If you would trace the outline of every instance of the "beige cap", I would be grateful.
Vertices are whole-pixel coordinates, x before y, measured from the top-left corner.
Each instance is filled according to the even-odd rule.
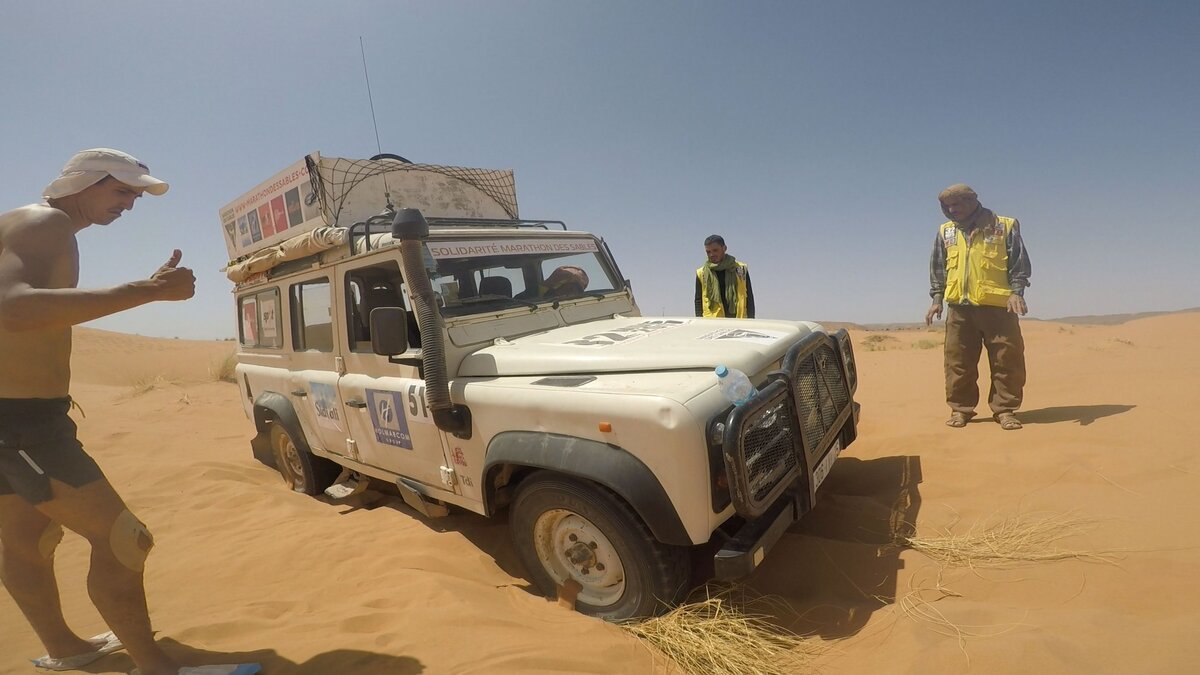
[[[165,182],[149,175],[148,167],[131,155],[117,150],[106,148],[95,148],[77,152],[64,166],[60,175],[43,190],[43,197],[49,199],[60,198],[75,194],[97,183],[107,176],[111,176],[121,182],[134,187],[138,187],[153,195],[162,195],[169,189],[169,185]]]

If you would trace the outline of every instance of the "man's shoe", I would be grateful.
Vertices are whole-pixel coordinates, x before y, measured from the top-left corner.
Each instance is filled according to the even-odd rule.
[[[1014,430],[1021,429],[1023,426],[1013,412],[1005,412],[1003,413],[998,413],[993,416],[996,422],[1005,430]]]
[[[946,426],[954,428],[960,428],[965,427],[968,422],[973,416],[966,413],[956,411],[951,413],[950,417],[945,422]]]

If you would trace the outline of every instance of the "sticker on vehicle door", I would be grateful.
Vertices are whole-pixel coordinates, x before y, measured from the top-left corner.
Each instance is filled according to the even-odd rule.
[[[319,426],[338,431],[343,431],[341,423],[341,412],[337,392],[334,386],[329,384],[309,381],[309,385],[312,393],[312,402],[316,416],[316,420]]]
[[[370,413],[372,426],[376,440],[381,443],[410,450],[413,448],[407,420],[399,392],[366,389],[367,400]]]
[[[405,398],[407,406],[408,421],[428,424],[434,424],[426,400],[426,387],[423,381],[412,381],[405,388]]]

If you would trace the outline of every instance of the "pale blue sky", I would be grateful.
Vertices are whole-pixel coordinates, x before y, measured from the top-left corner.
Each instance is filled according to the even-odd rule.
[[[359,49],[360,35],[365,45],[382,149],[419,162],[515,170],[522,216],[560,220],[606,237],[647,315],[691,314],[694,277],[705,235],[723,234],[731,253],[750,264],[760,317],[875,322],[920,321],[927,307],[927,256],[940,215],[935,194],[950,182],[972,183],[986,206],[1020,219],[1034,266],[1028,301],[1032,317],[1179,309],[1200,305],[1199,251],[1191,200],[1200,187],[1200,2],[503,2],[106,1],[6,0],[0,4],[0,80],[3,86],[0,210],[35,201],[71,154],[85,147],[112,146],[135,154],[173,186],[165,198],[148,197],[108,228],[91,227],[81,235],[84,286],[108,285],[147,275],[177,246],[198,275],[197,297],[186,303],[156,304],[97,322],[97,327],[151,335],[208,338],[232,337],[235,322],[218,209],[312,150],[346,158],[377,153]]]

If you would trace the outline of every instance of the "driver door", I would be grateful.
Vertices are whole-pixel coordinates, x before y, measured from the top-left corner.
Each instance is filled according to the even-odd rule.
[[[355,442],[362,462],[443,490],[457,489],[442,482],[442,467],[448,467],[444,434],[434,425],[425,397],[425,384],[414,359],[404,364],[390,362],[388,357],[374,354],[371,348],[369,318],[371,309],[383,306],[407,307],[408,303],[397,260],[393,258],[384,262],[338,266],[336,277],[346,308],[345,373],[338,381],[338,389],[345,406],[347,428]],[[419,356],[419,338],[410,324],[410,356]]]

